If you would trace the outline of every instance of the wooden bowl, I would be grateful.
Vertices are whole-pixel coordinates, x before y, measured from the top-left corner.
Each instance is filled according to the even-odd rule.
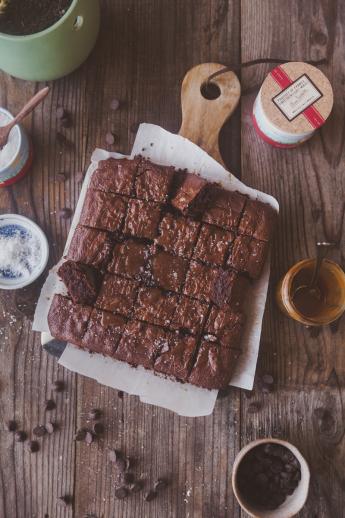
[[[232,485],[234,493],[239,504],[248,515],[254,518],[290,518],[296,515],[302,508],[305,504],[308,495],[310,480],[310,472],[308,464],[298,449],[290,443],[283,440],[267,438],[256,440],[250,443],[241,450],[236,457],[234,462],[232,474]],[[269,510],[257,509],[244,499],[238,488],[238,482],[237,478],[239,466],[242,460],[249,451],[259,445],[270,443],[278,444],[285,447],[292,452],[299,462],[301,467],[301,479],[293,494],[288,496],[283,504],[274,510]]]

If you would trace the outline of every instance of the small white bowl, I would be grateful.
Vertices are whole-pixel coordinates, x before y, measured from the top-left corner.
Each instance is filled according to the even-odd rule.
[[[13,279],[9,278],[0,278],[0,289],[11,290],[22,288],[34,282],[42,273],[46,267],[49,256],[49,247],[47,239],[45,235],[39,226],[31,220],[23,216],[15,214],[4,214],[0,216],[0,227],[7,225],[18,225],[29,231],[38,238],[41,246],[41,258],[39,264],[34,269],[29,277]]]
[[[256,440],[250,443],[241,450],[236,457],[234,462],[232,474],[232,487],[237,500],[242,509],[252,518],[291,518],[297,514],[304,506],[308,495],[310,480],[310,472],[308,464],[298,449],[289,442],[278,439],[269,438]],[[301,479],[293,494],[288,496],[283,504],[274,510],[264,510],[255,508],[243,498],[238,488],[237,477],[239,466],[242,460],[247,453],[260,444],[274,443],[285,447],[292,452],[299,462],[301,467]]]

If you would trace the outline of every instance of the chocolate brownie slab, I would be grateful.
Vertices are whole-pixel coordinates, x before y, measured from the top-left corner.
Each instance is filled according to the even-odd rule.
[[[208,266],[192,260],[189,267],[183,292],[186,295],[208,303],[212,298],[215,286],[215,284],[219,274],[219,269],[214,267]]]
[[[75,303],[71,300],[59,294],[55,294],[48,315],[48,323],[51,335],[60,340],[70,342],[80,346],[85,333],[87,329],[87,325],[92,311],[92,307]]]
[[[86,263],[85,264],[93,266],[96,268],[104,268],[110,257],[113,245],[108,233],[94,229],[89,228],[78,225],[75,231],[66,257],[76,262]]]
[[[221,307],[228,304],[234,308],[240,308],[243,304],[250,284],[249,280],[237,272],[230,270],[222,270],[220,269],[216,280],[214,284],[214,288],[210,298],[217,306]]]
[[[207,185],[207,181],[195,174],[190,173],[186,173],[185,178],[171,202],[174,207],[179,210],[186,215],[201,196],[206,185]]]
[[[155,362],[154,367],[154,371],[170,376],[172,376],[182,381],[186,381],[191,368],[195,349],[196,349],[196,339],[191,336],[186,336],[177,334],[170,337],[170,338],[161,350],[160,354]]]
[[[210,185],[208,188],[208,202],[207,207],[202,216],[202,220],[207,223],[213,224],[229,230],[236,230],[239,224],[241,215],[243,211],[247,198],[243,195],[237,192],[228,191],[218,186]]]
[[[174,313],[170,327],[178,329],[182,329],[189,332],[193,334],[197,334],[201,332],[202,328],[208,309],[208,304],[203,303],[203,302],[191,299],[182,295],[177,305],[175,313]]]
[[[248,200],[245,207],[239,226],[238,230],[240,234],[244,234],[253,237],[258,240],[264,241],[268,241],[271,239],[277,218],[277,213],[270,205],[254,200]]]
[[[155,239],[155,243],[161,246],[166,251],[186,258],[190,258],[192,254],[193,248],[197,238],[200,226],[199,222],[194,221],[190,218],[181,217],[177,217],[171,214],[166,214],[163,218],[159,226],[159,236]]]
[[[209,340],[214,340],[218,342],[223,346],[240,349],[241,339],[245,322],[245,317],[241,312],[236,312],[229,308],[220,309],[216,307],[213,307],[210,313],[205,326],[205,333]]]
[[[126,323],[126,319],[123,316],[95,309],[93,309],[88,324],[86,332],[82,340],[81,346],[89,351],[104,354],[104,355],[114,357],[116,349],[122,335]]]
[[[149,323],[164,326],[168,326],[171,321],[178,303],[178,295],[165,292],[159,288],[153,288],[141,287],[139,291],[134,313],[135,318],[139,320],[143,320]]]
[[[235,237],[233,233],[215,226],[203,223],[193,255],[193,259],[198,259],[204,262],[222,266],[229,249],[231,243]]]
[[[175,256],[163,251],[156,251],[150,258],[150,269],[152,281],[155,285],[170,291],[180,292],[185,278],[188,266],[188,261],[179,256]]]
[[[126,214],[127,199],[112,193],[106,193],[102,191],[88,188],[80,218],[80,223],[86,226],[103,230],[114,231],[120,231]]]
[[[59,268],[57,273],[64,283],[73,302],[82,304],[91,305],[95,300],[97,296],[101,280],[101,277],[98,271],[89,266],[69,260],[66,260]]]
[[[125,316],[129,315],[133,308],[135,299],[138,291],[138,284],[136,281],[109,274],[106,274],[103,281],[96,303],[97,308],[121,314]]]
[[[201,344],[195,364],[188,379],[189,382],[198,386],[209,389],[217,389],[226,388],[229,383],[238,359],[240,355],[240,351],[226,347],[222,347],[219,343],[209,342],[205,340]]]
[[[153,368],[154,363],[156,358],[163,346],[166,346],[167,342],[167,334],[162,328],[141,322],[135,321],[130,321],[125,327],[124,332],[115,354],[116,358],[135,366],[141,365],[148,369]]]
[[[174,167],[161,166],[153,163],[148,160],[143,159],[140,163],[135,181],[135,193],[137,198],[149,201],[164,202],[167,200],[169,191],[171,186],[174,174]]]
[[[134,199],[129,199],[128,204],[127,213],[125,221],[124,234],[140,238],[144,238],[153,240],[157,235],[161,212],[160,206],[158,203]]]
[[[249,236],[243,235],[239,235],[235,240],[233,244],[231,254],[228,260],[228,265],[232,267],[237,271],[247,273],[252,279],[256,279],[260,276],[267,256],[269,244],[264,241],[259,241]]]
[[[90,188],[100,190],[105,192],[126,195],[128,196],[133,194],[134,182],[140,160],[140,158],[136,158],[132,160],[125,159],[116,159],[111,157],[111,158],[99,162],[97,170],[93,174],[90,183]]]
[[[112,259],[107,268],[110,273],[112,273],[135,279],[140,279],[144,274],[149,252],[149,247],[142,243],[131,239],[124,241],[115,245]]]

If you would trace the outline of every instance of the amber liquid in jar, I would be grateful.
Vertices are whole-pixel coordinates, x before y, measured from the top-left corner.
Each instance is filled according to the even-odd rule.
[[[341,316],[345,310],[345,273],[337,264],[329,260],[324,260],[321,267],[317,281],[313,287],[310,286],[315,266],[315,259],[307,259],[295,264],[287,273],[280,282],[277,288],[277,301],[283,312],[292,318],[304,324],[317,326],[329,324]]]

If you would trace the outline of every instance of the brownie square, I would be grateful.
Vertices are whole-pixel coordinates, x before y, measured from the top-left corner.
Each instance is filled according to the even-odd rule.
[[[159,226],[159,235],[156,239],[155,242],[167,251],[187,258],[191,257],[194,245],[197,239],[200,223],[192,220],[193,219],[182,217],[176,217],[171,214],[166,214],[163,218]]]
[[[121,229],[126,213],[127,200],[126,199],[114,194],[92,189],[88,189],[85,199],[80,219],[81,224],[89,227],[112,231],[118,231]]]
[[[135,318],[157,325],[168,326],[170,323],[176,308],[178,301],[178,296],[175,294],[163,292],[160,288],[151,288],[143,287],[140,288],[134,314]]]
[[[174,377],[181,381],[186,381],[192,365],[196,343],[195,337],[178,335],[168,341],[161,350],[161,352],[154,365],[154,371]]]
[[[115,245],[112,259],[108,266],[108,272],[131,278],[139,279],[144,275],[145,267],[149,253],[149,247],[132,239],[130,239]]]
[[[172,321],[171,327],[179,329],[183,329],[193,334],[197,334],[201,332],[202,328],[208,309],[208,305],[202,302],[195,300],[190,299],[182,295],[178,304],[174,315]]]
[[[259,241],[249,236],[242,235],[236,238],[233,245],[231,254],[228,260],[228,265],[241,272],[247,273],[252,279],[257,279],[260,275],[267,256],[269,243],[264,241]]]
[[[91,314],[92,308],[86,305],[76,304],[71,300],[59,294],[55,294],[49,310],[48,317],[48,323],[51,335],[56,338],[63,341],[71,342],[77,345],[81,345],[82,339],[87,329],[87,325]]]
[[[156,358],[163,346],[166,346],[167,342],[167,335],[164,330],[156,326],[136,321],[130,321],[125,327],[124,332],[115,354],[117,359],[124,361],[134,366],[141,365],[148,369],[153,368],[154,363]]]
[[[126,159],[116,159],[111,157],[111,158],[99,162],[99,167],[92,175],[90,183],[90,188],[112,193],[130,196],[133,192],[134,180],[136,175],[140,159],[136,158],[132,160]]]
[[[82,347],[87,349],[91,352],[101,353],[102,354],[113,357],[125,326],[126,320],[123,316],[95,309],[94,309],[91,314],[87,329],[82,341]]]
[[[205,328],[206,337],[211,341],[218,341],[223,346],[240,349],[240,344],[245,322],[245,317],[242,313],[233,311],[229,308],[220,309],[216,307],[213,307],[209,315]]]
[[[128,201],[128,207],[125,222],[124,233],[133,236],[141,238],[154,239],[157,235],[160,218],[160,205],[157,203],[133,199]]]
[[[271,239],[277,218],[277,212],[269,205],[255,200],[248,200],[245,207],[239,226],[239,233],[247,235],[263,241],[268,241]]]
[[[243,305],[250,283],[248,279],[236,272],[231,270],[219,270],[219,273],[215,283],[213,293],[212,291],[211,299],[217,306],[221,307],[225,305],[229,305],[234,308],[239,308]]]
[[[195,249],[194,248],[193,258],[196,259],[213,264],[222,265],[228,252],[230,243],[234,240],[234,234],[231,232],[209,224],[203,224],[201,229]]]
[[[99,268],[103,268],[110,258],[112,247],[112,243],[107,232],[97,230],[88,228],[78,225],[75,231],[67,253],[67,258],[77,262],[84,263]]]
[[[122,278],[114,275],[106,274],[103,281],[99,295],[96,301],[96,307],[100,309],[111,311],[127,316],[133,308],[138,289],[138,284],[136,281]]]
[[[169,167],[157,165],[147,160],[142,160],[139,166],[135,182],[135,189],[136,197],[149,201],[164,202],[167,200],[168,195],[174,174],[174,167],[169,166]]]
[[[208,389],[219,389],[226,388],[229,384],[232,375],[241,351],[225,347],[222,347],[217,343],[202,341],[197,357],[196,362],[192,370],[188,380],[190,383]]]
[[[194,174],[190,173],[186,173],[185,178],[171,202],[173,206],[179,210],[186,215],[196,202],[201,195],[207,183],[206,180]]]
[[[188,261],[179,256],[175,256],[163,251],[158,251],[152,255],[150,259],[151,275],[153,283],[167,290],[171,291],[180,292],[183,283],[185,279],[186,273],[188,266]]]
[[[97,296],[101,280],[100,274],[92,267],[69,260],[66,260],[59,268],[57,273],[64,283],[73,302],[82,304],[91,305],[95,300]]]
[[[188,271],[184,288],[184,294],[197,299],[208,302],[212,299],[215,284],[219,273],[217,268],[205,265],[195,261],[191,261],[190,266]]]
[[[233,230],[237,229],[244,206],[246,201],[246,197],[238,192],[228,191],[217,186],[209,186],[208,205],[202,216],[202,220],[205,222],[216,225],[229,230]]]

